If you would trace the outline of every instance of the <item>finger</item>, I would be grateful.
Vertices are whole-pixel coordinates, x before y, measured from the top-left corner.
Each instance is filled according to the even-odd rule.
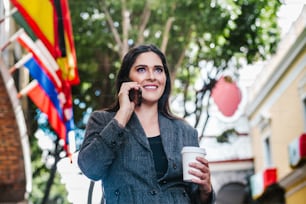
[[[124,82],[123,84],[122,82],[121,88],[122,88],[128,91],[129,90],[133,88],[138,89],[140,88],[140,84],[137,82]]]
[[[139,89],[140,87],[140,85],[136,82],[126,82],[122,83],[122,84],[120,88],[120,92],[119,90],[118,96],[127,96],[129,95],[129,91],[133,89]]]
[[[208,160],[203,157],[196,157],[196,160],[201,163],[202,163],[208,167],[209,163]]]
[[[190,174],[200,179],[200,180],[204,178],[203,172],[198,169],[194,168],[190,168],[188,172]]]
[[[203,173],[208,173],[209,171],[209,166],[208,168],[207,164],[199,162],[191,162],[189,165],[189,166],[198,170]]]
[[[197,184],[206,186],[206,187],[211,185],[210,180],[210,175],[211,174],[207,173],[200,172],[196,170],[189,170],[189,173],[195,177],[197,178],[192,178],[192,182]]]

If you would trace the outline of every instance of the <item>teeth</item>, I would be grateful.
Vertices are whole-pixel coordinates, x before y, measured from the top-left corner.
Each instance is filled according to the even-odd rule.
[[[144,86],[144,88],[149,89],[156,89],[158,87],[156,86],[155,86],[151,85],[153,86],[147,85],[149,86]]]

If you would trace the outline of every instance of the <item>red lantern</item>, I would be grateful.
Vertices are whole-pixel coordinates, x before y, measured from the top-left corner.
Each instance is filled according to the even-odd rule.
[[[213,99],[219,110],[224,116],[229,117],[233,116],[234,114],[237,110],[242,98],[240,89],[230,76],[224,76],[219,79],[212,90],[212,94],[211,95]]]

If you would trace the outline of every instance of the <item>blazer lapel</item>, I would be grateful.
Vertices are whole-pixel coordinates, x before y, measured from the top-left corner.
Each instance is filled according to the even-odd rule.
[[[143,146],[147,149],[150,150],[150,147],[145,133],[136,114],[134,113],[133,113],[129,122],[128,125],[129,128],[128,128],[131,133],[132,136]]]
[[[167,118],[160,114],[159,117],[159,122],[160,130],[162,141],[164,148],[164,150],[168,158],[171,158],[171,154],[172,156],[174,151],[175,146],[175,142],[173,142],[177,139],[176,136],[176,132],[175,134],[176,129],[170,119]]]

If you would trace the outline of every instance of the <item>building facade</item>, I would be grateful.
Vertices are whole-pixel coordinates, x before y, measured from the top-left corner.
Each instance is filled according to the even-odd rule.
[[[32,174],[30,152],[27,130],[22,105],[17,96],[16,79],[10,74],[8,65],[11,61],[13,57],[12,53],[13,51],[12,47],[8,47],[4,49],[6,43],[14,30],[12,21],[9,15],[10,13],[10,7],[9,0],[2,0],[0,3],[0,19],[3,20],[0,24],[0,89],[0,166],[0,203],[10,204],[23,203],[28,203],[27,199],[32,187]]]
[[[250,91],[247,113],[250,123],[250,133],[252,140],[252,147],[254,154],[254,163],[255,173],[251,179],[252,193],[253,199],[258,201],[258,203],[275,203],[298,204],[306,203],[306,135],[305,137],[306,129],[306,6],[304,6],[300,15],[280,44],[277,52],[266,64]]]

